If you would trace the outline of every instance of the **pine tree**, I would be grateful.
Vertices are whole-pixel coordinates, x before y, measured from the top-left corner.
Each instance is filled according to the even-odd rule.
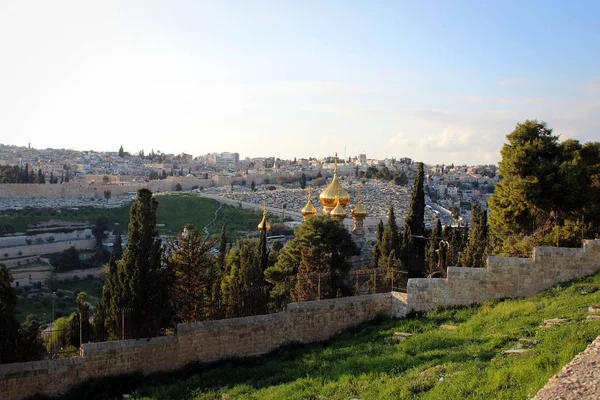
[[[169,268],[173,271],[174,281],[171,292],[171,298],[173,305],[173,309],[178,321],[186,323],[204,320],[207,316],[211,301],[212,280],[214,261],[211,251],[214,242],[206,240],[203,234],[191,225],[186,225],[183,231],[178,235],[177,240],[170,240],[169,247],[171,254],[168,259]]]
[[[265,227],[266,221],[264,221],[262,229],[260,233],[259,242],[259,246],[258,251],[260,259],[260,269],[264,275],[264,272],[268,266],[269,255],[269,251],[267,243],[267,238],[266,225]]]
[[[309,247],[303,247],[301,254],[301,260],[296,279],[296,283],[291,298],[293,302],[302,302],[316,300],[320,299],[320,289],[318,279],[315,275],[318,274],[320,269],[318,265],[318,260],[315,253],[315,250]]]
[[[121,145],[118,151],[118,156],[122,158],[124,157],[124,150],[122,145]]]
[[[303,172],[300,179],[300,185],[301,189],[305,189],[307,181],[306,175]]]

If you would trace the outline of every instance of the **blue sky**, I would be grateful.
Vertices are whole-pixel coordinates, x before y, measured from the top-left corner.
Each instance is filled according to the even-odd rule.
[[[496,163],[505,137],[520,120],[536,118],[547,122],[562,137],[588,141],[597,140],[600,117],[600,25],[595,20],[600,13],[599,2],[418,1],[414,2],[301,1],[106,1],[101,2],[45,1],[1,2],[0,7],[0,107],[4,112],[0,122],[0,143],[80,149],[116,150],[121,144],[129,151],[157,149],[166,152],[201,154],[214,151],[238,151],[241,156],[316,157],[337,153],[351,155],[365,151],[370,158],[407,157],[431,163]]]

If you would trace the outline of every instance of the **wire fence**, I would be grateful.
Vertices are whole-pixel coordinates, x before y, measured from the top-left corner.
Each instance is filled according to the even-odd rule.
[[[318,273],[294,276],[284,281],[284,289],[287,294],[279,303],[270,296],[273,287],[269,285],[242,289],[231,295],[229,303],[219,301],[207,307],[204,320],[243,317],[266,314],[281,311],[290,302],[318,301],[326,299],[398,291],[405,292],[408,275],[406,271],[388,271],[380,269],[356,270],[345,275]],[[132,309],[126,308],[112,318],[113,329],[109,332],[104,323],[94,320],[91,310],[79,311],[66,320],[58,320],[43,329],[39,336],[41,343],[38,359],[52,359],[65,358],[79,355],[82,344],[89,343],[140,338],[143,334],[143,323]],[[160,330],[155,336],[175,334],[175,325],[170,329]]]

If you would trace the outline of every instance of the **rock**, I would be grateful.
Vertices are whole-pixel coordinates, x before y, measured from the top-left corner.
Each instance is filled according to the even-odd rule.
[[[439,328],[446,330],[456,330],[457,328],[457,326],[451,325],[443,325]]]
[[[519,338],[519,343],[517,346],[518,349],[529,348],[538,344],[540,342],[539,341],[535,339],[525,338],[521,338],[520,340]]]
[[[600,320],[600,315],[588,315],[587,318],[588,321],[593,321]]]
[[[596,304],[589,307],[589,309],[588,309],[590,314],[600,314],[600,304]]]
[[[401,332],[394,332],[394,336],[397,337],[399,337],[408,338],[413,336],[413,334]]]
[[[524,349],[520,348],[522,349],[511,349],[502,351],[501,355],[516,355],[523,354],[529,351],[531,349]]]
[[[564,324],[570,321],[570,319],[567,319],[556,318],[552,319],[544,320],[544,327],[557,326],[563,325]]]

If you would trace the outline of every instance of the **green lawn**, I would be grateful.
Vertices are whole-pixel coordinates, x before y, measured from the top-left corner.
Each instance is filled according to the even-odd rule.
[[[219,208],[219,204],[216,200],[204,198],[194,194],[184,193],[175,193],[171,194],[159,194],[155,196],[159,204],[157,215],[157,223],[165,225],[159,229],[162,233],[178,233],[184,225],[190,223],[202,228],[213,220],[215,211]],[[108,220],[108,226],[112,227],[118,222],[123,229],[127,229],[129,218],[129,212],[130,206],[116,208],[103,208],[81,207],[77,210],[64,209],[59,212],[48,209],[29,209],[14,211],[4,211],[0,217],[0,225],[12,224],[17,232],[25,232],[29,226],[48,220],[73,221],[88,221],[91,225],[95,218],[100,215],[105,216]],[[223,205],[214,224],[208,228],[210,234],[219,234],[222,223],[227,222],[228,228],[234,237],[244,236],[244,232],[250,231],[254,232],[261,219],[261,213],[231,206]]]
[[[133,393],[133,398],[146,400],[189,399],[318,399],[526,399],[530,398],[558,371],[600,334],[600,321],[586,321],[588,305],[600,303],[600,274],[575,283],[556,287],[534,297],[520,300],[489,301],[479,306],[459,309],[437,310],[402,320],[387,320],[365,325],[359,330],[345,334],[325,343],[308,346],[291,346],[262,357],[222,362],[211,366],[193,366],[177,373],[161,374],[145,378],[138,375],[112,380],[109,386],[106,381],[85,384],[70,393],[68,398],[76,398],[83,393],[96,393],[97,398],[111,398],[123,393]],[[503,356],[500,351],[516,347],[522,337],[540,341],[527,354]],[[540,328],[544,320],[551,318],[571,318],[570,322],[560,327]],[[393,339],[394,332],[410,332],[415,336],[400,343]],[[440,329],[445,324],[458,326],[456,330]]]

